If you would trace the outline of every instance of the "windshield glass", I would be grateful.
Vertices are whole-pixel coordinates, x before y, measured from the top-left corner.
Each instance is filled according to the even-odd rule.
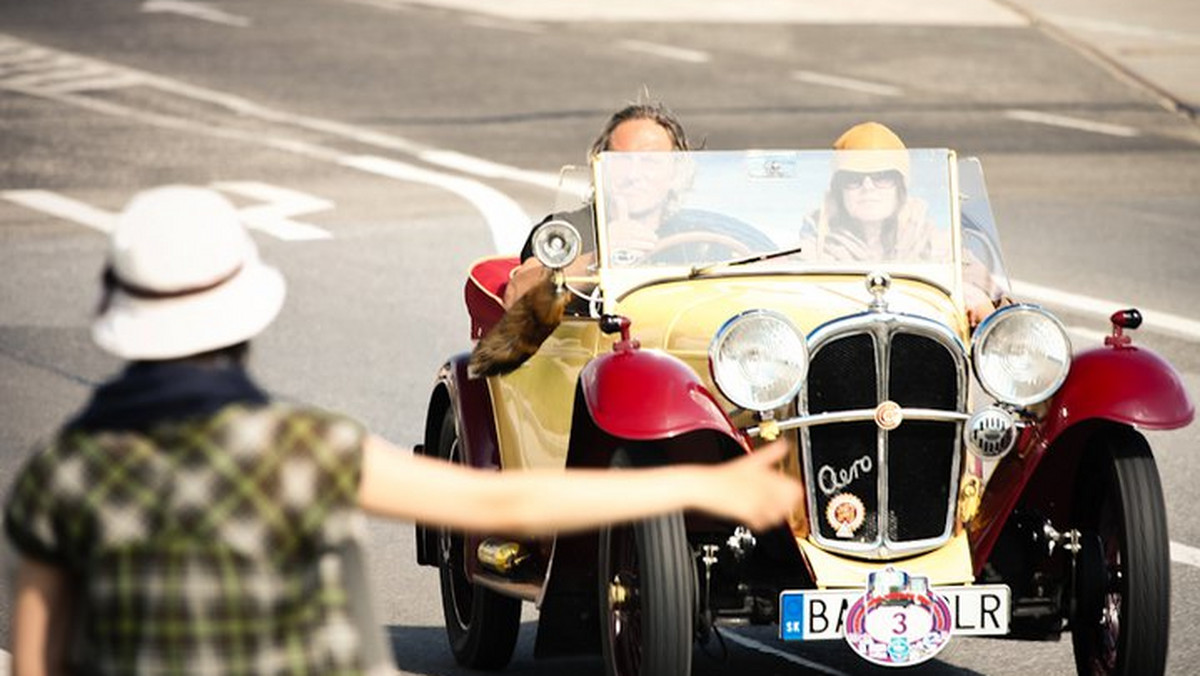
[[[986,189],[981,165],[978,158],[970,157],[959,160],[959,190],[961,197],[962,246],[964,254],[964,278],[967,283],[973,283],[985,289],[994,300],[1011,294],[1011,283],[1001,256],[1000,242]]]
[[[601,154],[596,165],[596,200],[601,269],[678,272],[677,268],[717,265],[800,246],[801,252],[753,264],[790,269],[896,270],[927,277],[948,288],[952,280],[954,230],[951,180],[954,154],[945,148],[904,151],[722,151]]]

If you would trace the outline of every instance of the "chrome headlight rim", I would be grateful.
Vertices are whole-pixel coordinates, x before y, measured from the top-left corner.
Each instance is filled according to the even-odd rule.
[[[1056,316],[1038,305],[1022,303],[1001,307],[980,323],[972,335],[971,344],[971,359],[972,369],[976,380],[984,391],[999,402],[1018,407],[1028,407],[1048,400],[1061,388],[1069,373],[1073,355],[1073,348],[1064,325]],[[983,352],[989,339],[999,326],[1027,315],[1032,315],[1045,320],[1058,331],[1065,346],[1063,357],[1063,367],[1053,380],[1034,395],[1018,397],[1004,391],[987,381],[980,366],[985,356]]]
[[[710,375],[717,388],[724,397],[741,409],[761,412],[774,410],[792,402],[797,398],[806,380],[810,357],[810,353],[805,335],[782,313],[770,309],[757,308],[743,311],[727,319],[715,333],[709,348],[709,363]],[[741,398],[723,374],[721,354],[723,348],[735,329],[747,321],[762,318],[777,321],[795,335],[802,364],[801,372],[784,394],[768,400],[751,401]]]
[[[545,222],[536,228],[531,241],[531,248],[535,258],[546,268],[561,269],[571,264],[582,252],[582,238],[577,228],[566,220],[556,219]]]

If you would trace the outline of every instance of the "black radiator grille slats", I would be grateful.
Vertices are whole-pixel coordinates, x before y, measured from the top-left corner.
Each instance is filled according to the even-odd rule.
[[[818,537],[834,546],[843,544],[857,551],[885,544],[903,551],[905,543],[930,542],[949,535],[957,489],[959,423],[951,421],[906,420],[896,429],[882,432],[873,420],[810,426],[802,436],[807,446],[805,476],[815,510],[809,517]],[[864,323],[861,328],[834,335],[815,345],[803,400],[805,414],[815,414],[851,410],[874,410],[883,400],[892,400],[902,407],[954,411],[962,409],[960,387],[961,356],[945,341],[902,325],[885,332],[872,323]],[[826,515],[830,501],[846,492],[861,500],[867,514],[861,526],[850,535],[838,533]],[[886,507],[888,517],[880,520],[880,510]],[[869,458],[870,470],[866,472],[863,457]],[[879,533],[881,522],[886,532]]]
[[[955,424],[942,422],[908,421],[895,430],[888,432],[888,484],[889,511],[897,517],[888,521],[888,537],[895,541],[911,541],[937,537],[945,531],[949,502],[950,478],[955,448]]]
[[[900,333],[893,336],[890,346],[890,373],[888,398],[904,407],[934,408],[944,410],[954,410],[957,400],[957,384],[958,370],[952,355],[940,344],[928,338],[911,334]]]
[[[877,381],[873,339],[870,335],[856,334],[837,341],[822,348],[819,359],[813,359],[810,364],[808,376],[808,411],[814,413],[859,408],[873,408],[877,403]]]

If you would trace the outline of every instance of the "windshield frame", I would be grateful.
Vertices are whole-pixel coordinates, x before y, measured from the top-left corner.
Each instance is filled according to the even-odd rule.
[[[924,158],[928,184],[946,192],[940,212],[949,241],[949,252],[931,264],[896,261],[798,261],[794,258],[785,257],[735,266],[724,264],[744,256],[730,256],[726,262],[705,261],[700,264],[691,261],[645,266],[615,264],[613,242],[609,232],[612,215],[606,188],[611,164],[621,153],[602,153],[592,164],[592,174],[597,254],[597,273],[607,308],[633,290],[652,283],[684,280],[693,277],[784,275],[861,275],[880,270],[898,277],[924,280],[962,301],[961,209],[958,181],[959,162],[954,150],[943,148],[922,148],[908,151],[913,158]],[[824,150],[745,150],[741,151],[699,151],[671,153],[682,161],[702,164],[713,156],[720,156],[727,162],[768,160],[781,158],[807,162],[814,167],[818,164],[828,165],[839,152]],[[937,268],[936,273],[921,269],[923,265]],[[981,199],[987,200],[985,190]]]

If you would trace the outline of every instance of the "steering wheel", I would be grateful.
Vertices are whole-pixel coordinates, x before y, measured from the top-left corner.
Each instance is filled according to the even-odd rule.
[[[644,258],[647,262],[674,262],[681,259],[688,262],[711,262],[748,255],[756,251],[770,251],[777,248],[773,241],[752,225],[725,214],[697,209],[683,209],[671,216],[658,230],[660,238],[657,244]],[[694,251],[676,251],[674,255],[669,255],[672,249],[678,250],[687,245],[705,247]],[[723,247],[723,251],[713,250],[718,246]]]
[[[652,249],[642,259],[648,263],[691,262],[706,262],[749,255],[754,250],[743,241],[730,235],[701,231],[690,231],[675,234],[660,238]],[[719,251],[714,247],[722,247]]]

